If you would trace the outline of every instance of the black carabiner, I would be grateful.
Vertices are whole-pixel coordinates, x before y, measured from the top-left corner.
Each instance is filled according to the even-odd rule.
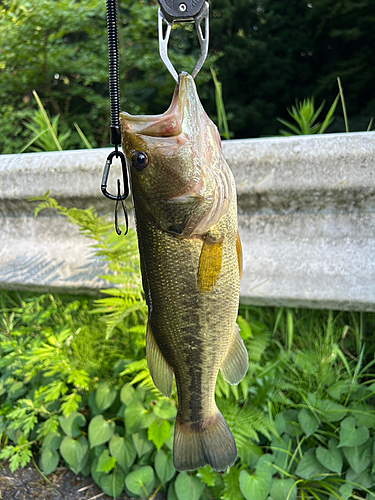
[[[125,222],[125,228],[124,235],[128,234],[128,217],[126,207],[124,201],[128,197],[129,193],[129,186],[127,169],[125,156],[122,152],[118,151],[117,146],[115,146],[115,150],[108,155],[104,169],[101,186],[101,190],[104,196],[112,200],[116,200],[115,211],[115,229],[117,234],[121,236],[121,231],[118,226],[118,202],[121,201],[122,207],[124,212]],[[110,194],[107,190],[108,179],[110,170],[112,163],[114,157],[119,157],[121,161],[124,188],[124,192],[121,196],[121,188],[120,179],[117,180],[117,195]]]
[[[128,197],[129,193],[129,187],[127,169],[126,164],[126,160],[124,154],[118,150],[116,145],[116,149],[108,155],[104,169],[101,185],[101,190],[104,196],[110,199],[115,200],[119,199],[124,201]],[[119,197],[115,195],[108,193],[107,188],[109,174],[111,165],[112,165],[112,161],[114,157],[120,158],[122,170],[124,187],[124,194]]]

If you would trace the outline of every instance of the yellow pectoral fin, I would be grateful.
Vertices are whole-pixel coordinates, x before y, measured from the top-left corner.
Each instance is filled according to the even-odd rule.
[[[239,271],[239,275],[240,279],[242,277],[243,267],[243,257],[241,241],[239,235],[237,231],[236,245],[236,249],[238,264]]]
[[[148,322],[146,336],[146,353],[149,370],[154,383],[156,387],[161,393],[167,397],[171,396],[173,377],[173,369],[165,359],[159,349],[154,337],[150,326],[150,322]]]
[[[197,280],[199,292],[203,293],[211,290],[215,284],[220,274],[222,264],[223,242],[223,238],[219,240],[213,241],[207,236],[203,243],[203,244],[200,256]]]

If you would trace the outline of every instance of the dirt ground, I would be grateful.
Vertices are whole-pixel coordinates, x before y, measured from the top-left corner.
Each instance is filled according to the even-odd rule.
[[[0,470],[0,499],[5,500],[110,500],[114,499],[103,493],[95,484],[91,477],[77,476],[66,468],[60,467],[47,477],[52,484],[47,483],[35,468],[29,465],[23,469],[19,468],[12,474],[8,467],[4,465]],[[165,500],[166,496],[163,492],[159,492],[152,500]],[[122,493],[117,500],[129,500],[129,497]]]

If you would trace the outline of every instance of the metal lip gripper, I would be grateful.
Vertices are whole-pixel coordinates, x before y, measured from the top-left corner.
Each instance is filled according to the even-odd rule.
[[[159,0],[158,25],[159,49],[160,56],[168,70],[178,84],[178,74],[171,62],[168,56],[168,45],[173,22],[194,22],[196,27],[199,42],[201,49],[201,55],[191,75],[194,79],[202,67],[207,56],[209,40],[209,3],[205,0]],[[202,21],[204,21],[204,30],[202,30]]]

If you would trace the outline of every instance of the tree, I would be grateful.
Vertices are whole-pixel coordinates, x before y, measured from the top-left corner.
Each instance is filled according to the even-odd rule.
[[[22,138],[23,130],[20,121],[29,115],[31,93],[35,88],[51,115],[61,115],[62,121],[70,125],[76,120],[90,141],[97,146],[108,145],[109,109],[108,86],[108,58],[105,4],[103,0],[4,0],[0,18],[0,69],[0,133],[0,152],[18,152],[26,141]],[[119,21],[121,108],[133,113],[164,111],[169,103],[175,83],[164,66],[158,54],[157,27],[157,2],[121,0],[119,4]],[[174,58],[177,67],[185,69],[193,66],[198,57],[197,48],[191,46],[192,34],[187,26],[189,36],[177,35],[179,49]],[[209,79],[208,67],[200,74],[201,82]],[[76,147],[81,143],[73,133],[70,147]],[[173,45],[170,53],[173,57]]]
[[[287,119],[286,107],[294,103],[296,97],[300,99],[314,96],[319,100],[333,101],[338,92],[336,77],[340,76],[344,87],[347,106],[352,123],[364,131],[371,115],[375,115],[374,93],[375,69],[373,62],[375,7],[373,0],[363,0],[359,2],[352,0],[287,0],[212,0],[211,50],[224,55],[217,62],[218,78],[222,81],[224,98],[227,111],[230,116],[229,127],[236,137],[253,137],[261,135],[274,135],[278,133],[277,115]],[[212,112],[213,100],[206,104]]]

